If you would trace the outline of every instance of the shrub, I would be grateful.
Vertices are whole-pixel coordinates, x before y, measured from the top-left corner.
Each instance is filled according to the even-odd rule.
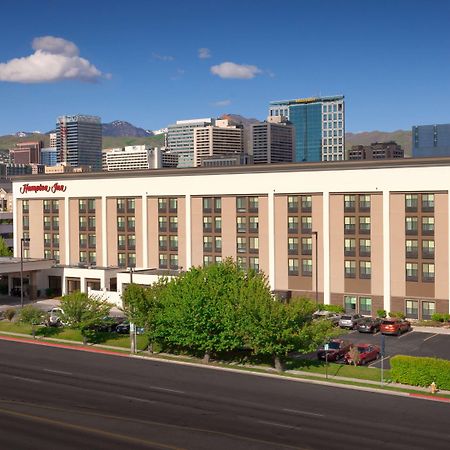
[[[4,316],[8,321],[12,321],[12,320],[16,314],[16,310],[13,308],[9,308],[5,311],[4,312]]]
[[[43,319],[44,315],[44,312],[38,308],[37,308],[32,305],[28,305],[21,309],[19,314],[20,322],[27,323],[27,324],[36,325],[41,323]]]
[[[443,315],[444,322],[450,322],[450,314],[448,313],[447,313]]]
[[[385,318],[387,317],[387,313],[386,310],[382,309],[378,309],[377,312],[377,317],[380,318]]]
[[[394,318],[398,318],[403,319],[405,318],[405,314],[402,312],[389,312],[389,317]]]
[[[397,355],[391,358],[391,377],[394,382],[425,387],[430,386],[434,381],[439,389],[450,389],[450,361],[436,358],[424,357],[417,357]]]
[[[343,306],[339,305],[327,304],[319,304],[317,309],[321,311],[323,310],[337,313],[343,313],[344,311],[344,310]]]
[[[436,322],[443,322],[444,320],[444,314],[438,313],[434,313],[433,315],[432,313],[431,319]]]

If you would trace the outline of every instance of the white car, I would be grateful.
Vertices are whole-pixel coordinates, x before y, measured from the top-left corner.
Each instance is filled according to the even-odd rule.
[[[61,326],[65,324],[61,321],[61,318],[64,314],[64,312],[60,307],[55,307],[48,311],[48,317],[47,322],[48,326]]]

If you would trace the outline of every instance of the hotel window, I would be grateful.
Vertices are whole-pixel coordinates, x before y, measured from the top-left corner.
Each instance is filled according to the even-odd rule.
[[[176,213],[177,211],[177,198],[169,198],[169,212],[172,213]]]
[[[167,199],[165,198],[158,198],[158,212],[167,212]]]
[[[426,212],[430,212],[434,211],[434,194],[422,194],[422,211]]]
[[[427,259],[433,259],[435,254],[435,241],[433,240],[423,240],[422,243],[422,258]]]
[[[344,241],[344,255],[347,256],[355,256],[356,252],[356,240],[352,238],[345,238]]]
[[[59,250],[55,249],[52,252],[52,259],[54,259],[57,265],[58,263],[59,265],[60,259],[60,254]]]
[[[247,230],[247,220],[245,216],[238,216],[237,219],[237,232],[241,233],[245,233]]]
[[[359,195],[359,210],[362,211],[367,212],[365,211],[370,211],[370,206],[371,204],[370,199],[371,201],[370,195]]]
[[[259,258],[257,257],[249,257],[249,269],[253,270],[257,272],[259,271]]]
[[[435,302],[426,301],[422,301],[422,319],[426,320],[430,320],[431,319],[433,314],[435,314]]]
[[[252,216],[250,217],[249,218],[249,227],[248,231],[251,233],[257,233],[259,228],[259,218],[256,216]]]
[[[247,200],[246,197],[237,197],[236,200],[236,206],[237,212],[246,212],[247,208],[246,201]]]
[[[312,227],[312,217],[310,216],[302,216],[301,219],[301,230],[303,234],[307,234],[311,233]]]
[[[370,279],[371,277],[371,262],[369,261],[360,261],[359,266],[360,264],[360,278],[363,279]]]
[[[245,237],[237,237],[237,252],[240,253],[246,253],[247,251],[247,238]]]
[[[86,213],[87,211],[87,201],[84,199],[79,199],[79,213]]]
[[[407,262],[406,265],[406,281],[418,281],[418,265],[417,263],[413,263]]]
[[[312,210],[312,196],[308,195],[302,195],[301,198],[301,208],[302,212],[311,212]]]
[[[118,231],[125,231],[125,217],[119,216],[117,218],[117,227]]]
[[[406,318],[414,319],[418,319],[419,318],[418,309],[418,300],[406,300],[406,305],[405,312]]]
[[[52,230],[56,230],[55,231],[59,230],[59,216],[53,216],[52,219]]]
[[[79,261],[80,263],[84,263],[87,262],[87,252],[85,251],[80,251],[79,254]]]
[[[87,204],[88,208],[88,212],[91,213],[95,212],[95,199],[88,199]]]
[[[344,296],[344,307],[345,313],[350,314],[354,313],[356,312],[356,308],[357,298],[354,296]]]
[[[222,204],[221,199],[222,201],[221,197],[215,197],[214,200],[214,212],[217,213],[221,213],[222,207],[221,209]]]
[[[212,252],[213,248],[212,246],[213,238],[210,236],[204,236],[203,239],[203,251],[206,252]]]
[[[127,231],[130,232],[134,232],[135,230],[135,217],[132,217],[128,216],[127,219]]]
[[[418,194],[405,194],[405,210],[408,212],[416,212],[418,209]]]
[[[117,212],[120,213],[124,213],[125,211],[125,199],[123,199],[119,198],[118,200],[117,198]]]
[[[371,316],[372,314],[372,299],[369,297],[359,297],[359,314],[367,316]]]
[[[405,231],[407,235],[417,235],[418,231],[418,221],[417,217],[406,217],[405,220]]]
[[[370,234],[371,222],[371,218],[367,216],[363,216],[365,217],[359,217],[359,233],[362,234]]]
[[[222,262],[222,256],[218,255],[216,255],[215,258],[215,263],[217,264]]]
[[[131,198],[127,199],[127,212],[130,213],[134,213],[135,211],[135,200],[134,198]]]
[[[405,248],[406,258],[417,258],[418,256],[418,240],[406,240],[405,244]]]
[[[126,265],[126,257],[125,253],[118,253],[118,266],[121,267],[125,267]]]
[[[206,213],[211,213],[212,211],[212,200],[214,200],[210,197],[206,197],[202,199],[203,203],[203,212]]]
[[[257,237],[250,237],[249,240],[249,252],[252,253],[257,253],[259,250],[259,238]]]
[[[57,248],[59,247],[59,234],[55,233],[54,235],[53,233],[52,240],[52,245]]]
[[[93,231],[95,231],[96,225],[96,220],[95,216],[88,216],[88,230]]]
[[[136,244],[136,238],[134,234],[131,234],[127,236],[127,244],[128,250],[135,250]]]
[[[43,212],[48,214],[49,213],[51,212],[51,204],[50,200],[44,200],[43,203]]]
[[[44,226],[44,230],[50,230],[51,228],[51,220],[50,216],[44,216],[43,218]],[[28,229],[28,220],[29,220],[28,216],[24,216],[24,220],[26,217],[27,221],[27,226],[25,226],[25,220],[24,223],[24,229]],[[80,218],[80,226],[81,224],[81,216]]]
[[[351,260],[345,260],[344,263],[344,274],[345,278],[355,278],[356,276],[356,262]]]
[[[51,207],[52,213],[57,214],[59,213],[59,201],[57,200],[52,200],[51,205]]]
[[[248,268],[247,267],[247,258],[243,256],[238,256],[236,261],[239,268],[244,269]]]
[[[130,267],[136,267],[136,254],[134,253],[128,253],[128,261],[127,265]]]
[[[27,214],[25,217],[25,214],[22,218],[22,223],[24,231],[25,230],[29,230],[29,217]],[[44,218],[44,229],[46,229],[45,227],[46,222],[45,221],[45,215]],[[50,228],[50,224],[49,223],[49,228],[46,228],[48,229]],[[48,219],[49,221],[49,216]]]
[[[51,234],[47,233],[44,233],[44,246],[46,247],[50,247],[51,245]]]
[[[355,211],[356,199],[356,195],[344,195],[344,211],[347,212],[353,212]]]
[[[347,234],[353,234],[355,233],[356,225],[356,221],[355,217],[347,216],[345,216],[344,219],[344,233]]]
[[[290,216],[288,218],[288,232],[291,233],[298,233],[298,217],[294,217]]]
[[[422,234],[427,235],[433,235],[434,233],[434,223],[435,225],[434,217],[422,217]]]
[[[168,268],[168,261],[167,254],[159,254],[159,268],[164,269]]]
[[[434,282],[435,278],[435,264],[433,263],[423,263],[422,266],[422,281],[425,282]]]
[[[298,238],[296,237],[289,237],[288,240],[288,254],[291,255],[297,255],[298,253]]]
[[[207,232],[208,233],[212,232],[212,217],[208,216],[204,216],[203,219],[203,232]]]
[[[287,198],[288,204],[288,212],[289,212],[293,213],[298,212],[298,196],[288,196],[288,200]]]
[[[301,242],[301,251],[302,255],[311,255],[312,253],[312,238],[310,237],[302,237]]]
[[[22,213],[24,214],[28,214],[29,212],[29,201],[27,200],[22,200]]]
[[[178,230],[178,217],[170,216],[169,219],[169,231],[172,232],[177,232]]]
[[[216,233],[220,233],[222,230],[222,221],[221,217],[215,217],[214,220],[214,230]]]
[[[359,253],[360,257],[370,257],[371,253],[371,240],[369,239],[360,239],[359,242]]]
[[[169,261],[170,269],[175,270],[179,269],[178,268],[178,255],[176,254],[170,254],[169,257]]]
[[[163,216],[159,216],[158,219],[158,224],[159,232],[166,232],[167,230],[167,217]]]
[[[215,246],[214,251],[220,253],[222,250],[222,238],[220,236],[216,236],[214,239]]]
[[[208,266],[213,264],[213,256],[209,255],[204,255],[203,258],[203,266],[207,267]]]
[[[96,263],[96,251],[89,251],[88,254],[89,263],[93,265],[97,264]]]
[[[288,275],[295,276],[296,276],[299,274],[298,270],[299,266],[299,263],[298,259],[290,258],[288,260]]]
[[[44,259],[52,259],[52,253],[50,249],[44,249]]]
[[[249,212],[258,212],[259,202],[259,198],[255,196],[251,196],[253,197],[249,197]]]
[[[167,236],[163,235],[164,236],[159,236],[158,242],[159,246],[159,250],[162,251],[166,251],[168,247],[168,243],[167,245],[168,240]]]
[[[121,250],[125,250],[126,246],[126,239],[125,235],[118,234],[118,249]],[[80,245],[81,247],[81,244]]]
[[[311,277],[312,275],[312,259],[302,259],[302,276],[307,277]]]

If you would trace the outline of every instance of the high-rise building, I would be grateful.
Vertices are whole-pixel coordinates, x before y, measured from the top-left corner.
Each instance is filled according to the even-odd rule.
[[[450,124],[439,124],[437,125],[430,125],[412,126],[412,157],[432,157],[450,156]]]
[[[100,117],[83,115],[76,115],[74,116],[62,116],[57,119],[57,135],[58,163],[65,163],[75,167],[80,166],[91,166],[93,170],[101,170],[102,160],[102,129]]]
[[[13,164],[39,164],[41,156],[41,150],[43,146],[43,141],[33,141],[31,142],[25,142],[17,143],[14,148],[10,149],[10,153]]]
[[[362,145],[358,145],[352,146],[351,150],[348,153],[348,160],[361,160],[384,159],[404,158],[404,150],[394,141],[389,142],[379,143],[373,143],[366,146]]]
[[[178,154],[167,152],[164,147],[151,147],[147,145],[141,145],[137,146],[128,146],[121,148],[104,149],[102,167],[104,171],[133,170],[158,169],[168,167],[177,167],[178,161]]]
[[[54,148],[58,147],[57,146],[57,133],[55,132],[56,133],[51,133],[49,134],[50,142],[49,147]]]
[[[214,119],[210,118],[205,118],[203,119],[181,120],[172,125],[169,125],[167,135],[167,144],[168,150],[172,153],[177,153],[179,157],[178,162],[178,167],[194,167],[194,130],[199,127],[203,127],[214,124]]]
[[[46,147],[48,148],[43,148],[41,151],[41,164],[45,166],[55,166],[57,163],[57,148],[55,147]]]
[[[332,96],[330,97],[315,97],[271,102],[269,108],[269,116],[285,116],[293,124],[295,131],[295,162],[337,161],[345,159],[345,119],[344,96]]]
[[[198,167],[202,166],[202,160],[206,158],[227,155],[240,155],[243,151],[243,130],[242,126],[233,124],[228,120],[225,119],[215,120],[215,124],[195,128],[194,133],[194,165]]]
[[[250,147],[249,151],[252,155],[254,164],[280,163],[285,162],[293,162],[294,154],[294,129],[285,116],[269,116],[267,122],[252,124],[250,128]]]

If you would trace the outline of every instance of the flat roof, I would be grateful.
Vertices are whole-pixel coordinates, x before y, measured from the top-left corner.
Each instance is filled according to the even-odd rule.
[[[296,99],[272,101],[268,104],[271,106],[283,105],[283,106],[287,105],[304,104],[322,102],[328,102],[341,100],[345,99],[343,95],[338,95],[334,96],[325,96],[301,98]]]

